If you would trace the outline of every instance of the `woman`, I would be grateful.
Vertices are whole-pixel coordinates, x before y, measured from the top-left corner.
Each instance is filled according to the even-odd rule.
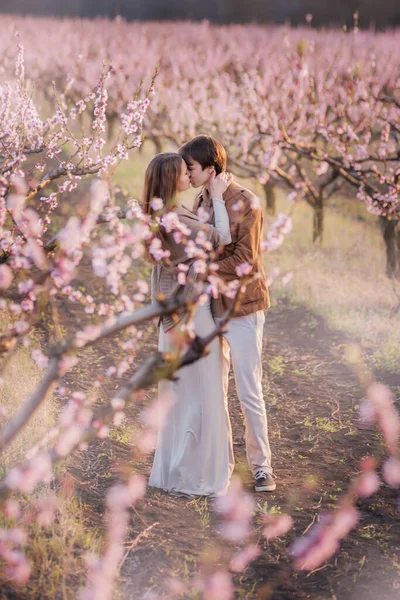
[[[229,484],[233,454],[228,412],[223,400],[221,348],[220,340],[216,337],[208,348],[209,354],[196,362],[179,370],[176,381],[161,381],[159,385],[159,395],[172,394],[173,403],[163,428],[159,432],[149,485],[174,493],[214,496],[225,495]],[[213,179],[210,190],[215,212],[215,226],[205,224],[192,212],[181,204],[180,195],[191,186],[187,165],[177,153],[161,153],[150,162],[145,174],[144,210],[151,215],[157,207],[153,198],[162,198],[166,211],[174,210],[187,228],[187,237],[193,241],[201,230],[207,241],[211,242],[213,249],[231,242],[229,221],[222,195],[231,181],[231,176],[224,173]],[[160,292],[167,295],[177,286],[178,268],[174,266],[184,262],[189,268],[184,294],[191,294],[196,285],[193,267],[194,259],[188,259],[184,251],[186,245],[177,242],[174,232],[162,227],[157,235],[162,242],[163,248],[170,251],[169,264],[154,264],[152,274],[152,292],[153,298]],[[173,351],[182,323],[177,324],[169,317],[163,317],[160,324],[159,351]],[[210,308],[210,301],[203,305],[197,305],[194,316],[194,330],[200,336],[207,336],[215,327]]]

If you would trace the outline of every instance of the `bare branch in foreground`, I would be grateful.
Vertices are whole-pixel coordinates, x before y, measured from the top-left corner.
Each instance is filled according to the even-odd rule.
[[[82,349],[123,330],[131,326],[136,326],[151,319],[176,313],[185,308],[186,304],[182,298],[182,290],[179,286],[168,299],[145,307],[132,314],[124,315],[111,324],[102,326],[96,336],[81,343],[76,336],[72,338],[64,344],[54,347],[50,352],[50,362],[40,382],[35,390],[19,412],[7,423],[0,433],[0,454],[27,423],[47,396],[53,385],[60,377],[61,366],[59,361],[68,354],[73,354]]]

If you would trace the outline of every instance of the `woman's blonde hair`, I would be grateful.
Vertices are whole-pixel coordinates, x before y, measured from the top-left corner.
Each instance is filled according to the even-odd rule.
[[[178,153],[166,152],[156,155],[151,161],[146,169],[143,196],[143,209],[146,214],[152,215],[154,211],[151,205],[153,198],[161,198],[164,203],[164,209],[168,211],[174,207],[177,188],[177,183],[181,174],[183,159]]]

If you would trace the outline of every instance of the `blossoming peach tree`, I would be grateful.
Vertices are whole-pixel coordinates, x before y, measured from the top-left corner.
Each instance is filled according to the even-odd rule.
[[[169,298],[160,296],[151,304],[147,280],[140,277],[128,284],[128,276],[148,250],[154,261],[168,261],[168,254],[155,234],[160,226],[174,233],[177,241],[188,242],[189,232],[182,226],[176,214],[163,212],[161,199],[154,199],[158,217],[150,219],[135,200],[129,199],[124,207],[118,206],[108,180],[108,171],[141,145],[143,124],[157,83],[153,79],[146,93],[139,90],[120,113],[119,131],[111,146],[106,142],[109,69],[100,70],[97,84],[81,98],[72,100],[64,90],[54,89],[52,110],[46,116],[33,100],[32,90],[25,77],[23,47],[19,46],[15,75],[0,85],[0,311],[9,318],[3,322],[0,334],[1,367],[2,371],[19,343],[32,348],[31,355],[43,372],[42,378],[20,409],[11,417],[4,416],[0,436],[0,452],[14,440],[57,385],[62,386],[65,375],[77,365],[84,350],[125,331],[125,338],[118,342],[124,357],[107,365],[105,376],[115,378],[117,392],[99,407],[96,394],[86,395],[79,388],[69,391],[57,425],[30,449],[24,460],[9,469],[0,483],[1,508],[10,525],[0,530],[0,564],[4,578],[23,584],[30,576],[31,568],[22,550],[27,543],[26,521],[18,497],[32,493],[41,485],[52,481],[54,466],[78,449],[84,450],[93,439],[107,437],[111,427],[124,422],[126,404],[133,401],[137,393],[163,378],[172,378],[177,369],[202,357],[208,344],[220,331],[230,317],[229,313],[208,337],[200,340],[188,326],[180,351],[173,357],[156,352],[137,366],[134,359],[143,341],[142,325],[164,315],[187,316],[189,325],[194,305],[184,300],[185,264],[180,265],[177,288]],[[221,517],[226,565],[210,569],[192,583],[207,599],[234,597],[230,572],[241,572],[260,552],[253,539],[251,523],[255,503],[235,478],[227,496],[216,503],[216,510]],[[335,512],[323,516],[307,535],[294,542],[291,551],[296,569],[313,569],[335,553],[341,540],[356,524],[360,514],[354,506],[355,498],[375,493],[379,483],[375,462],[371,459],[362,462],[362,474],[353,482]],[[114,580],[123,554],[123,542],[128,524],[128,509],[145,494],[146,484],[140,473],[135,473],[107,492],[108,534],[104,555],[91,560],[87,586],[80,592],[83,599],[111,598]],[[362,415],[366,423],[377,421],[385,438],[390,455],[382,470],[387,484],[400,487],[399,422],[389,391],[371,380],[365,383],[367,396]],[[239,265],[236,282],[224,287],[203,236],[186,244],[188,258],[197,261],[196,272],[201,276],[196,302],[204,300],[204,295],[224,293],[240,302],[240,293],[250,277],[251,265]],[[170,405],[170,398],[158,398],[145,412],[146,430],[136,440],[142,453],[152,452],[157,432]],[[269,252],[280,246],[291,227],[289,217],[280,214],[262,244],[261,250]],[[44,306],[55,325],[56,338],[43,348],[36,345],[33,334]],[[284,535],[293,525],[292,515],[266,515],[263,535],[268,539]],[[57,316],[65,303],[79,305],[84,318],[76,321],[66,335],[57,330]],[[76,273],[82,268],[90,269],[90,277],[100,283],[90,295],[78,288]],[[39,523],[48,524],[54,516],[55,503],[50,497],[36,510]],[[79,113],[85,114],[88,127],[83,130],[76,125]],[[244,542],[242,551],[232,554],[229,543]],[[98,388],[105,371],[94,377]],[[89,193],[85,181],[91,181]]]
[[[113,129],[141,80],[146,79],[157,63],[161,66],[157,94],[148,110],[143,124],[147,139],[153,140],[159,151],[165,143],[179,145],[194,135],[206,131],[222,139],[229,149],[230,169],[237,174],[255,178],[263,185],[270,210],[274,211],[274,190],[279,185],[288,190],[291,200],[304,199],[313,209],[313,240],[319,243],[323,238],[325,205],[342,188],[346,197],[358,197],[368,210],[379,217],[387,253],[387,273],[393,277],[399,274],[398,161],[399,72],[390,59],[398,49],[399,31],[379,33],[358,30],[356,17],[354,29],[319,31],[310,28],[264,27],[256,26],[214,27],[207,23],[170,24],[167,28],[159,23],[128,23],[119,18],[114,21],[82,21],[41,19],[39,27],[34,19],[4,17],[0,41],[0,72],[10,72],[13,66],[10,44],[16,24],[29,49],[27,70],[32,81],[42,81],[40,91],[47,100],[52,97],[52,81],[58,82],[65,91],[65,97],[74,102],[76,117],[83,123],[86,117],[85,102],[96,82],[99,60],[114,64],[105,112],[109,122],[108,133]],[[59,57],[56,62],[48,48],[57,48],[60,39],[65,40]],[[126,40],[134,39],[134,52]],[[40,35],[42,30],[49,31],[49,37]]]

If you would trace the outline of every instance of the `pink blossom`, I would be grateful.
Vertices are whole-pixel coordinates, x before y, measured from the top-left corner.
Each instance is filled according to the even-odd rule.
[[[126,414],[121,411],[117,412],[116,412],[113,419],[113,422],[115,426],[121,426],[125,419],[126,419]]]
[[[39,368],[44,369],[48,367],[49,359],[44,355],[40,349],[36,349],[32,351],[31,356],[31,357],[35,362]]]
[[[334,538],[326,536],[321,539],[318,544],[311,546],[304,554],[295,559],[294,566],[296,570],[306,570],[310,571],[318,567],[336,553],[339,548],[338,541]],[[292,549],[296,555],[297,549],[301,547],[293,545]]]
[[[243,486],[239,477],[235,476],[232,479],[226,495],[216,498],[215,503],[215,511],[222,516],[223,522],[221,529],[222,535],[227,539],[234,541],[240,541],[246,538],[250,532],[250,521],[252,517],[255,505],[253,498],[243,490]]]
[[[264,528],[262,534],[268,541],[284,535],[293,527],[293,520],[291,516],[285,514],[283,515],[267,515],[266,520],[267,525]]]
[[[366,471],[361,475],[359,480],[357,484],[357,494],[361,497],[366,498],[372,495],[377,492],[380,486],[380,481],[378,476],[375,471]]]
[[[344,538],[357,524],[361,516],[359,511],[353,506],[346,506],[338,509],[334,515],[331,527],[329,529],[330,533],[335,536],[338,540]]]
[[[383,477],[385,481],[390,487],[395,488],[400,488],[400,459],[395,457],[391,457],[384,462],[383,467]]]
[[[283,285],[286,286],[291,280],[293,276],[293,274],[292,272],[288,272],[283,276],[281,280]]]
[[[230,564],[230,569],[235,572],[243,572],[247,568],[248,564],[257,558],[261,553],[260,549],[257,545],[253,544],[246,547],[233,555]]]
[[[5,502],[3,509],[4,513],[7,517],[11,519],[15,519],[15,520],[19,518],[21,514],[21,511],[20,506],[17,500],[13,499],[10,499]]]
[[[236,212],[242,212],[244,207],[244,204],[242,200],[239,200],[239,201],[232,205],[232,210],[234,210]]]
[[[254,196],[251,197],[250,202],[250,208],[253,210],[259,210],[261,206],[260,200],[259,197],[254,195]]]
[[[20,527],[11,527],[6,532],[6,540],[10,543],[15,546],[21,546],[26,544],[27,540],[27,534],[25,530]]]
[[[186,277],[185,273],[181,272],[179,272],[177,278],[178,283],[181,285],[185,285],[186,283]]]
[[[328,172],[329,168],[329,164],[327,162],[323,161],[316,167],[315,171],[318,176],[323,175]]]
[[[146,488],[146,483],[143,477],[139,475],[133,475],[126,484],[118,484],[109,489],[107,496],[107,544],[102,558],[92,555],[87,556],[87,562],[89,569],[88,585],[80,593],[79,597],[83,600],[111,600],[113,593],[113,583],[125,551],[124,546],[124,541],[129,521],[128,508],[144,496]]]
[[[16,222],[20,221],[22,217],[25,201],[24,194],[9,194],[7,198],[7,207],[11,212]]]
[[[153,198],[150,203],[151,208],[155,211],[159,211],[163,209],[164,205],[164,203],[162,199],[160,198]]]
[[[13,275],[12,271],[8,265],[4,264],[0,265],[0,289],[6,289],[11,285],[13,277]]]
[[[235,270],[238,277],[243,277],[251,273],[252,267],[248,262],[244,262],[240,265],[236,266]]]
[[[163,427],[166,420],[168,414],[173,404],[174,400],[172,394],[164,394],[153,401],[151,405],[142,412],[141,417],[142,422],[146,425],[150,427],[155,428],[158,430]]]
[[[69,370],[78,364],[78,358],[75,356],[66,356],[59,362],[59,366],[60,374],[62,375],[66,373]]]
[[[97,435],[97,437],[101,439],[105,439],[109,434],[110,430],[109,426],[105,425],[102,425],[99,429]]]
[[[43,452],[34,456],[27,465],[22,468],[16,467],[12,468],[7,474],[5,478],[5,483],[12,489],[18,490],[25,493],[32,493],[37,485],[40,483],[49,483],[52,478],[52,463],[50,457],[47,453]]]
[[[78,331],[76,334],[76,343],[77,347],[81,348],[85,346],[89,342],[95,340],[100,335],[101,331],[101,326],[91,325],[87,327],[82,331]]]
[[[166,584],[168,589],[169,593],[173,595],[173,598],[176,598],[184,594],[187,590],[187,585],[181,580],[174,577],[167,580]]]
[[[230,574],[226,571],[221,569],[215,572],[205,581],[204,600],[232,600],[234,590]]]
[[[170,251],[162,249],[161,239],[160,241],[158,238],[154,238],[151,242],[149,246],[149,251],[152,256],[153,256],[154,260],[159,261],[170,256]]]
[[[383,384],[377,382],[373,382],[367,389],[367,396],[370,401],[377,407],[381,407],[386,408],[392,405],[393,399],[392,394],[389,388]]]
[[[31,567],[23,553],[14,551],[15,552],[9,553],[7,563],[5,567],[3,567],[3,571],[6,577],[19,585],[24,585],[28,580],[30,576],[31,572]]]
[[[33,290],[35,284],[34,283],[32,279],[29,279],[24,281],[20,281],[18,284],[18,289],[19,293],[23,295],[27,294]]]
[[[24,255],[30,258],[35,265],[41,270],[45,270],[49,267],[49,263],[46,255],[43,249],[37,241],[32,238],[29,238],[26,243],[23,249]]]
[[[81,222],[78,217],[72,215],[69,219],[66,225],[59,233],[57,237],[59,243],[61,248],[69,252],[73,252],[77,248],[79,247],[82,241]]]
[[[180,231],[177,231],[173,232],[173,238],[176,244],[181,244],[183,240],[183,235]]]
[[[297,539],[290,547],[291,552],[294,558],[294,565],[297,570],[312,570],[318,567],[331,557],[339,549],[339,541],[348,534],[351,529],[356,525],[360,517],[360,513],[352,506],[342,506],[333,514],[325,514],[321,515],[319,523],[313,525],[307,534]]]
[[[374,382],[367,388],[367,396],[373,407],[378,420],[379,426],[386,443],[390,451],[393,453],[397,447],[400,433],[400,421],[399,416],[394,407],[392,392],[388,387],[380,383]]]
[[[195,273],[199,274],[203,274],[206,273],[207,269],[207,266],[205,261],[203,260],[196,260],[193,264],[193,266]]]
[[[117,397],[114,397],[111,401],[111,405],[114,410],[122,410],[125,406],[125,400],[122,399]]]
[[[169,394],[165,394],[153,401],[150,406],[145,409],[141,414],[141,421],[147,428],[139,434],[137,438],[137,444],[140,450],[145,454],[146,454],[154,449],[158,433],[163,427],[166,421],[168,414],[172,407],[174,402],[173,396]]]
[[[147,295],[149,292],[149,284],[145,281],[140,279],[136,281],[136,286],[139,292],[145,295]]]
[[[40,525],[44,527],[49,527],[52,523],[54,519],[55,513],[59,505],[59,501],[57,497],[54,492],[50,492],[37,500],[36,505],[37,514],[36,518]]]
[[[199,218],[203,223],[207,223],[210,216],[209,212],[207,212],[204,208],[200,206],[197,212],[197,215]]]
[[[61,433],[59,437],[56,442],[55,450],[59,456],[64,457],[68,456],[72,450],[80,441],[83,434],[83,426],[75,424],[69,427],[65,432]]]
[[[375,422],[376,418],[376,412],[373,403],[367,400],[365,400],[360,403],[359,410],[360,426],[366,427],[371,425]]]

